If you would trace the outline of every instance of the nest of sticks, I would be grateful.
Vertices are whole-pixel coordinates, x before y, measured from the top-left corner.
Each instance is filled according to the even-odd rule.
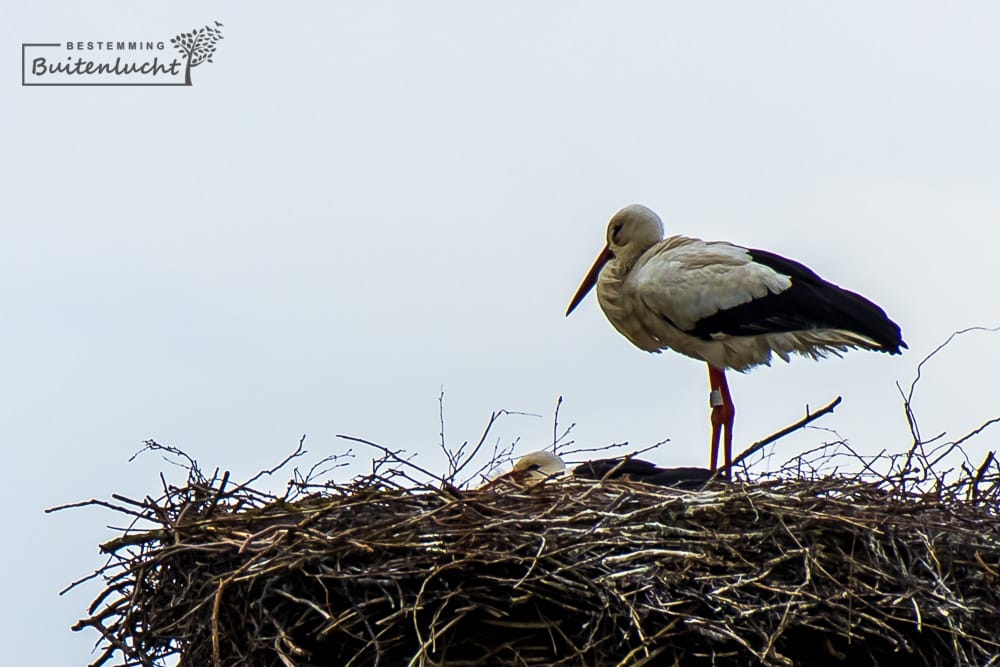
[[[182,486],[164,485],[160,498],[89,501],[131,516],[134,526],[101,547],[110,560],[98,573],[106,586],[75,629],[94,628],[101,634],[95,664],[282,667],[369,665],[513,666],[738,665],[1000,665],[1000,468],[992,454],[981,464],[938,476],[919,450],[890,460],[890,473],[876,475],[869,459],[858,474],[828,474],[845,449],[827,447],[794,460],[772,476],[684,491],[619,480],[558,479],[526,487],[462,488],[449,479],[411,477],[413,464],[387,449],[370,474],[346,484],[322,483],[298,474],[281,497],[230,481],[227,475],[203,475],[193,463]]]

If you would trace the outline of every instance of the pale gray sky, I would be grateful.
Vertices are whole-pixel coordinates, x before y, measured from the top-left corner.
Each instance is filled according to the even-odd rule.
[[[862,451],[902,450],[910,443],[895,382],[910,382],[918,361],[956,328],[1000,323],[996,274],[1000,211],[1000,8],[994,2],[669,2],[593,3],[343,2],[315,3],[179,2],[133,5],[108,2],[10,2],[1,25],[6,55],[0,237],[0,434],[6,453],[1,487],[6,515],[4,662],[14,665],[85,665],[95,633],[69,633],[97,587],[57,599],[58,589],[101,563],[96,546],[120,518],[89,510],[45,516],[44,507],[87,498],[156,493],[162,462],[153,456],[126,463],[145,437],[183,448],[209,468],[222,466],[242,478],[289,453],[303,432],[314,457],[345,449],[338,432],[423,452],[422,465],[439,468],[437,395],[444,386],[449,440],[476,439],[493,409],[542,413],[543,418],[509,417],[497,434],[528,452],[547,444],[557,396],[581,446],[627,440],[637,448],[670,437],[651,457],[663,465],[706,464],[709,423],[705,365],[673,353],[654,356],[636,350],[607,323],[592,296],[569,320],[562,312],[602,243],[606,219],[625,203],[642,202],[661,214],[670,233],[723,239],[787,255],[881,304],[900,325],[911,350],[901,358],[862,352],[818,364],[802,359],[730,379],[737,407],[737,450],[842,393],[845,403],[824,422]],[[21,42],[165,38],[215,20],[226,26],[214,62],[195,69],[192,88],[23,88],[18,84]],[[999,413],[997,335],[972,334],[928,365],[914,404],[925,433],[960,435]],[[812,430],[781,442],[776,462],[829,436]],[[996,428],[969,444],[974,460],[999,446]]]

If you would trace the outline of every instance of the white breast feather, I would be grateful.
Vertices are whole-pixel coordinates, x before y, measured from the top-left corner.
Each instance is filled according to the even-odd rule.
[[[628,278],[626,287],[648,308],[667,318],[681,329],[692,329],[697,321],[719,312],[765,296],[769,293],[779,293],[791,286],[791,279],[766,266],[753,262],[746,249],[723,242],[709,242],[683,237],[672,237],[648,250],[638,261]]]

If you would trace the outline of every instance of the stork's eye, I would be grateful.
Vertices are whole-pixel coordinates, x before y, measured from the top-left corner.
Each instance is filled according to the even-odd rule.
[[[611,231],[611,239],[613,243],[618,243],[618,236],[623,227],[623,223],[617,223],[612,226]]]

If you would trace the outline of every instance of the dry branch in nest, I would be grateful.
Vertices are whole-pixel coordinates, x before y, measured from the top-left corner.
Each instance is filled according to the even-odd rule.
[[[508,666],[721,665],[1000,665],[1000,468],[992,457],[953,481],[922,486],[913,480],[913,454],[899,473],[879,478],[869,470],[847,477],[814,473],[822,451],[793,464],[799,477],[715,485],[696,493],[620,481],[554,480],[529,488],[507,486],[495,492],[456,488],[453,478],[433,484],[410,478],[411,466],[399,453],[387,450],[372,474],[344,485],[297,480],[281,498],[191,468],[186,485],[165,487],[161,498],[102,503],[139,521],[133,528],[102,547],[112,558],[101,572],[107,586],[76,627],[97,629],[102,650],[93,665],[165,665],[177,655],[181,665],[201,666],[485,665]]]

